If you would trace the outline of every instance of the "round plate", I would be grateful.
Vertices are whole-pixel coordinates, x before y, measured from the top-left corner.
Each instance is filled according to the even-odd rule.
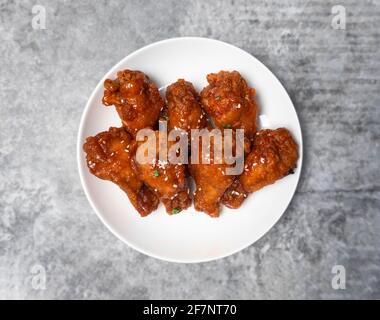
[[[175,262],[199,262],[208,261],[228,256],[245,248],[259,239],[277,222],[288,206],[296,189],[300,175],[302,160],[302,142],[301,129],[295,109],[285,89],[274,75],[258,60],[246,52],[232,45],[217,40],[190,37],[170,39],[154,43],[134,52],[126,57],[112,68],[97,85],[88,101],[81,120],[77,144],[79,173],[84,190],[93,208],[105,225],[119,238],[133,248],[152,257]],[[199,92],[207,83],[205,75],[222,70],[238,70],[250,85],[256,89],[260,110],[259,124],[261,128],[272,128],[285,127],[290,130],[298,144],[300,156],[295,174],[290,175],[263,189],[250,195],[239,209],[234,210],[223,207],[219,218],[210,218],[207,214],[195,211],[193,206],[177,215],[169,216],[162,205],[155,212],[142,219],[130,202],[126,194],[113,183],[99,179],[89,173],[82,148],[85,138],[106,130],[111,126],[122,126],[114,107],[104,107],[101,102],[103,91],[103,81],[107,78],[115,78],[117,71],[124,69],[141,70],[149,76],[163,92],[166,87],[181,77],[193,83]]]

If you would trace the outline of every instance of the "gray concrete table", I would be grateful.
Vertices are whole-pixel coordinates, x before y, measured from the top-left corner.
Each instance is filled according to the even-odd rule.
[[[380,298],[380,144],[380,5],[378,1],[283,1],[170,1],[103,1],[37,1],[46,11],[46,25],[33,19],[42,12],[35,1],[1,1],[0,6],[0,239],[0,298],[127,298],[221,298],[225,299],[290,298]],[[253,54],[271,69],[285,85],[296,107],[303,130],[305,150],[302,177],[296,194],[289,208],[277,225],[256,244],[233,256],[209,263],[185,265],[162,262],[136,252],[114,237],[94,214],[82,190],[76,167],[76,137],[81,114],[92,90],[107,70],[126,55],[143,46],[159,40],[178,36],[201,36],[219,39],[236,45]],[[345,289],[333,289],[335,265],[344,266],[346,275]],[[346,25],[337,24],[334,5],[342,5],[346,15]]]

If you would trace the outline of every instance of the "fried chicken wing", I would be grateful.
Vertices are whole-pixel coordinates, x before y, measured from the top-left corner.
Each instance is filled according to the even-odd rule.
[[[108,180],[118,185],[128,196],[132,204],[140,214],[142,216],[146,216],[156,209],[159,203],[158,199],[151,189],[144,185],[136,173],[136,168],[133,160],[136,144],[128,133],[122,128],[117,128],[111,127],[108,131],[99,133],[95,136],[87,138],[83,148],[86,153],[87,165],[91,173],[101,179]]]
[[[255,89],[249,88],[243,77],[236,71],[229,72],[221,71],[216,74],[209,74],[207,77],[209,84],[201,93],[202,101],[204,108],[211,116],[216,126],[222,128],[244,129],[245,137],[245,150],[248,154],[250,150],[251,140],[256,131],[256,120],[258,112],[258,108],[255,99]],[[234,182],[226,191],[222,198],[221,202],[229,208],[239,208],[247,196],[239,181],[237,176]]]
[[[157,122],[161,110],[164,106],[164,102],[160,95],[156,85],[141,71],[124,70],[117,73],[117,79],[113,80],[109,79],[105,80],[104,85],[104,89],[103,104],[106,106],[115,105],[117,111],[121,119],[124,126],[129,133],[135,136],[138,130],[145,128],[154,128]]]
[[[203,151],[201,145],[201,140],[199,140],[199,156],[198,163],[191,162],[188,167],[191,175],[196,183],[196,190],[194,194],[194,205],[196,210],[205,212],[212,217],[218,217],[220,213],[220,205],[219,205],[221,198],[225,192],[231,185],[234,182],[235,176],[228,174],[227,169],[230,165],[225,162],[223,158],[221,163],[217,163],[216,159],[214,145],[215,147],[215,139],[210,139],[210,148],[205,152],[209,152],[209,164],[202,162],[202,155]],[[204,129],[206,130],[210,132],[210,129]],[[221,144],[224,145],[224,139]]]
[[[186,167],[182,164],[173,164],[166,160],[161,160],[158,158],[160,145],[159,140],[159,134],[157,130],[155,133],[156,139],[156,158],[150,163],[141,163],[137,160],[136,162],[141,179],[154,190],[155,194],[158,196],[165,206],[168,214],[175,214],[188,208],[191,203],[186,175]]]
[[[295,168],[298,157],[298,146],[287,129],[283,128],[273,130],[269,129],[258,131],[253,141],[252,151],[248,156],[245,163],[245,169],[240,178],[240,183],[247,192],[254,192],[280,179],[290,173],[292,173]]]
[[[166,95],[168,110],[167,109],[168,117],[168,130],[179,129],[186,131],[190,138],[190,130],[204,128],[207,124],[207,120],[203,110],[200,105],[200,98],[191,83],[179,78],[179,80],[167,87]]]
[[[256,120],[258,112],[258,108],[255,99],[255,90],[249,87],[244,79],[239,72],[235,71],[230,72],[221,70],[218,74],[212,73],[207,76],[208,86],[203,89],[201,93],[201,101],[205,110],[211,117],[215,125],[221,129],[225,128],[240,129],[244,129],[244,133],[248,140],[252,139],[256,131]]]
[[[168,126],[169,130],[174,129],[181,129],[188,133],[188,136],[191,137],[191,129],[202,129],[208,127],[208,122],[204,112],[200,104],[200,99],[192,84],[182,79],[181,79],[167,87],[166,96],[168,108]],[[213,149],[211,149],[211,164],[195,164],[189,166],[190,173],[195,181],[197,188],[194,195],[195,204],[195,208],[200,211],[204,211],[212,216],[219,216],[219,200],[222,194],[232,181],[231,177],[225,175],[225,164],[218,165],[213,163]]]

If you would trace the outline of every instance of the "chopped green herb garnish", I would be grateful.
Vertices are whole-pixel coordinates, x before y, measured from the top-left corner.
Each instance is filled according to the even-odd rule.
[[[229,124],[225,124],[224,127],[226,129],[231,129],[232,127],[233,126]]]
[[[178,208],[173,208],[172,213],[173,214],[177,214],[182,211]]]
[[[220,100],[221,98],[221,96],[217,95],[219,96],[215,96],[215,100]]]
[[[154,170],[153,173],[154,176],[157,177],[160,175],[158,170]]]

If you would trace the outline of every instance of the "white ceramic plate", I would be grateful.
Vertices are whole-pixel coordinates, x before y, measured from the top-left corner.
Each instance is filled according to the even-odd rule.
[[[174,38],[149,45],[129,55],[112,68],[97,85],[86,105],[80,124],[77,149],[80,178],[87,197],[93,208],[105,225],[118,237],[133,248],[152,257],[175,262],[203,262],[225,257],[241,250],[252,244],[265,234],[277,222],[288,206],[295,191],[300,175],[302,160],[302,139],[300,126],[295,109],[285,89],[274,75],[258,60],[246,52],[234,46],[220,41],[202,38]],[[211,218],[206,214],[195,211],[193,207],[179,214],[171,216],[167,215],[163,206],[147,217],[141,218],[132,205],[124,192],[111,182],[101,180],[90,174],[86,166],[85,155],[82,148],[85,138],[106,130],[111,126],[122,126],[114,107],[102,107],[103,81],[107,78],[114,78],[117,71],[125,68],[140,70],[147,74],[162,90],[179,78],[184,78],[193,83],[198,91],[207,85],[206,77],[208,73],[224,70],[238,70],[252,87],[256,88],[260,109],[260,119],[261,127],[277,128],[283,126],[289,129],[298,143],[300,156],[296,172],[265,188],[249,196],[241,208],[237,210],[223,208],[220,218]]]

